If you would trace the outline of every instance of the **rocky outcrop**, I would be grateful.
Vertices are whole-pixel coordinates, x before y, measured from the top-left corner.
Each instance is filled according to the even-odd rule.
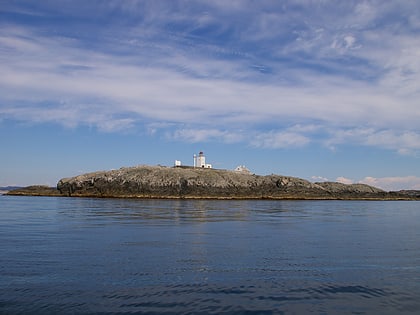
[[[54,187],[45,186],[41,185],[34,185],[32,186],[25,187],[14,189],[9,191],[4,195],[25,196],[62,196],[62,195],[59,190],[58,190]]]
[[[109,197],[114,198],[187,198],[242,199],[318,199],[375,200],[420,200],[420,195],[419,191],[386,192],[374,187],[362,184],[353,184],[349,185],[333,182],[326,182],[312,183],[306,180],[289,176],[273,175],[263,176],[242,172],[223,170],[186,167],[138,166],[116,170],[95,172],[59,180],[56,188],[44,186],[31,186],[10,191],[8,195],[45,196]]]
[[[411,197],[412,198],[420,199],[420,190],[401,190],[397,192],[399,194]]]
[[[387,192],[367,185],[358,184],[352,185],[346,185],[338,183],[313,183],[299,178],[276,175],[263,176],[232,171],[183,167],[174,168],[158,166],[139,166],[115,170],[90,173],[60,180],[56,186],[62,195],[69,196],[104,197],[153,198],[214,198],[239,199],[243,198],[258,199],[387,199]]]
[[[254,198],[291,197],[298,193],[308,197],[326,193],[322,187],[300,179],[275,175],[261,176],[224,170],[193,168],[179,168],[141,166],[129,168],[122,168],[118,170],[91,173],[60,180],[56,188],[63,194],[69,196],[127,197],[170,198]]]
[[[376,197],[380,197],[384,198],[388,196],[388,193],[378,188],[374,187],[364,184],[346,184],[335,182],[319,182],[315,184],[320,186],[329,191],[331,195],[336,196],[342,198],[348,198],[350,199],[356,196],[372,197],[372,198]]]

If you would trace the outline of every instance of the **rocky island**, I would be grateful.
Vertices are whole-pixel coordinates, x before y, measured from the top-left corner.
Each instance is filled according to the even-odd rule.
[[[188,167],[138,166],[121,168],[116,170],[94,172],[59,180],[56,189],[43,186],[33,186],[9,192],[8,195],[34,195],[80,197],[127,198],[144,198],[215,199],[336,199],[359,200],[379,200],[418,199],[420,197],[412,193],[406,194],[399,192],[387,192],[374,187],[362,184],[352,184],[348,185],[334,182],[325,182],[313,183],[306,180],[294,177],[277,175],[257,175],[246,172],[241,172],[208,168]]]

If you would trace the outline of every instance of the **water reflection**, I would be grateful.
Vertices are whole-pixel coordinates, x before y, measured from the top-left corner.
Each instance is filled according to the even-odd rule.
[[[173,223],[194,222],[244,221],[245,220],[272,221],[281,218],[299,218],[312,217],[317,211],[316,207],[312,207],[309,212],[306,202],[286,201],[274,201],[236,200],[180,200],[176,199],[162,200],[149,199],[139,200],[109,199],[94,199],[82,198],[78,199],[72,198],[70,203],[72,207],[67,207],[59,211],[62,215],[79,218],[81,215],[87,219],[98,216],[102,216],[121,221],[131,220],[144,221],[151,221],[162,224],[166,221]],[[314,206],[317,202],[312,202]]]
[[[127,221],[124,223],[142,223],[147,224],[149,220],[155,224],[162,224],[169,221],[172,225],[173,223],[192,222],[211,222],[235,220],[243,220],[248,217],[253,205],[246,202],[207,200],[150,200],[96,199],[78,199],[76,205],[72,205],[73,209],[67,208],[59,212],[63,215],[78,218],[83,217],[89,219],[101,216],[112,220]]]

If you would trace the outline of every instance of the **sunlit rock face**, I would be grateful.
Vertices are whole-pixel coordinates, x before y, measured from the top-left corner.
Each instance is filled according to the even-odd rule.
[[[248,173],[223,170],[186,167],[138,166],[137,167],[123,168],[117,170],[89,173],[70,178],[61,179],[57,184],[57,188],[62,195],[71,196],[154,198],[262,198],[285,199],[347,199],[382,198],[386,197],[387,193],[377,188],[362,184],[346,185],[338,183],[313,183],[299,178],[277,175],[262,176]]]

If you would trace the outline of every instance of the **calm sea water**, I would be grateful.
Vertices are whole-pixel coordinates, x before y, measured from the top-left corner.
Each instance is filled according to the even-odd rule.
[[[80,314],[103,313],[170,314],[420,314],[420,202],[308,201],[267,201],[138,200],[20,197],[0,196],[0,314]]]

